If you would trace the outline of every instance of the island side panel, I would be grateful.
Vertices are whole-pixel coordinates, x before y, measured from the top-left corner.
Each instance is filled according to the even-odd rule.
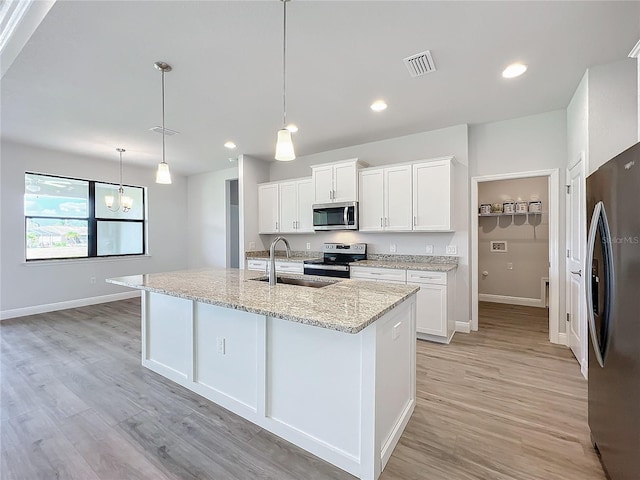
[[[173,380],[180,382],[191,379],[193,374],[192,352],[193,348],[193,301],[149,292],[145,292],[143,299],[144,324],[143,341],[147,347],[143,349],[143,365]]]
[[[362,331],[358,334],[349,334],[268,317],[267,324],[266,413],[272,430],[317,455],[354,474],[360,473],[361,371]]]

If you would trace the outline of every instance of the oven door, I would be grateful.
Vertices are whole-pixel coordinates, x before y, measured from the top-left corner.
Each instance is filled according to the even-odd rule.
[[[343,278],[350,278],[350,267],[347,265],[338,265],[319,263],[304,263],[304,275],[310,275],[325,276]]]
[[[321,204],[313,206],[313,222],[314,230],[318,231],[337,230],[358,230],[358,206],[357,202],[343,202],[345,203]]]

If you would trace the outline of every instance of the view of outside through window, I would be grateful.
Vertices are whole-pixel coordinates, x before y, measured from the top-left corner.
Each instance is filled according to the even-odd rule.
[[[118,185],[31,173],[26,173],[24,203],[26,260],[33,260],[122,255],[140,255],[145,253],[144,225],[145,217],[144,187],[124,186],[125,194],[132,199],[132,208],[126,212],[119,208]],[[112,209],[107,208],[106,195],[116,199]]]
[[[25,174],[25,194],[24,205],[26,221],[26,259],[35,259],[67,258],[72,257],[86,257],[88,253],[88,220],[89,200],[88,181],[77,180],[32,174]]]

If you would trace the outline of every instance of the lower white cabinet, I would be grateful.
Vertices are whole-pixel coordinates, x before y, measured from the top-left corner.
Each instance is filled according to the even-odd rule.
[[[276,260],[276,273],[283,273],[304,274],[304,267],[302,262],[293,262]],[[269,261],[260,259],[247,259],[247,269],[267,273],[269,268]]]
[[[442,272],[366,267],[351,267],[351,278],[360,280],[407,284],[419,286],[420,290],[416,296],[416,328],[417,338],[442,343],[449,343],[455,332],[454,301],[454,271]]]

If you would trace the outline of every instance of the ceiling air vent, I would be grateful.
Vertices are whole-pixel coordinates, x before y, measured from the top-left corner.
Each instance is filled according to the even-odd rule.
[[[435,64],[431,56],[431,52],[428,50],[423,52],[413,55],[404,59],[403,60],[412,77],[418,77],[432,72],[436,70]]]
[[[180,133],[177,131],[172,130],[165,127],[164,132],[166,136],[170,136],[175,135]],[[162,126],[155,126],[148,129],[151,131],[161,134],[163,133],[163,129]]]

